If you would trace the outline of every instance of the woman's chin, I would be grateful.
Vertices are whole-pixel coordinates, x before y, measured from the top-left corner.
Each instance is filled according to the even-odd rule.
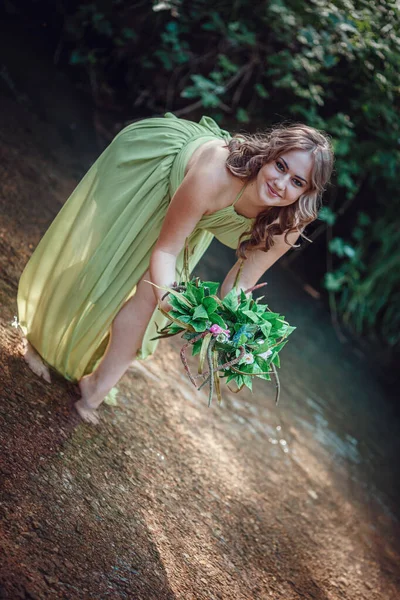
[[[279,206],[280,200],[282,200],[278,197],[271,197],[266,195],[263,199],[262,197],[262,202],[263,204],[266,208],[271,207]]]

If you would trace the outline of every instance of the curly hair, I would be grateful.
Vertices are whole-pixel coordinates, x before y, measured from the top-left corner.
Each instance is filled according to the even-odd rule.
[[[301,124],[296,124],[287,126],[279,126],[261,135],[240,134],[233,137],[228,144],[229,155],[226,162],[226,166],[231,173],[245,181],[249,181],[255,178],[262,167],[267,163],[275,161],[283,154],[292,151],[302,150],[310,153],[313,158],[313,162],[310,186],[293,204],[281,207],[269,207],[258,215],[251,230],[241,236],[237,252],[239,258],[246,258],[247,251],[254,249],[260,249],[267,252],[274,244],[274,237],[283,234],[286,243],[291,246],[287,239],[288,235],[293,232],[297,232],[304,237],[302,232],[307,225],[317,218],[318,211],[323,191],[330,178],[333,167],[333,150],[329,139],[327,135],[311,127]]]

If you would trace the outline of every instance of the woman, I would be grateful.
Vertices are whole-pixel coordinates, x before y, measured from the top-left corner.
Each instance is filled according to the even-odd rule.
[[[198,124],[167,115],[163,118],[148,119],[132,124],[121,131],[88,172],[66,203],[42,239],[21,276],[18,295],[19,321],[27,341],[25,359],[35,372],[50,382],[49,364],[70,381],[78,381],[82,397],[75,406],[86,422],[98,423],[96,411],[109,391],[120,379],[136,356],[144,358],[155,351],[155,322],[162,326],[156,307],[163,293],[145,282],[150,280],[159,286],[168,286],[181,277],[184,241],[189,237],[190,269],[195,266],[214,236],[227,245],[238,249],[238,261],[225,277],[221,291],[223,297],[232,287],[241,259],[245,259],[239,282],[241,288],[252,287],[266,270],[294,244],[306,225],[316,218],[318,201],[331,174],[333,159],[331,147],[326,137],[315,129],[302,125],[278,128],[263,136],[239,136],[233,138],[205,116]]]

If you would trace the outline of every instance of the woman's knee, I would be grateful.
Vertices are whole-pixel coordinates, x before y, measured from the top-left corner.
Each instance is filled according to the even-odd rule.
[[[114,327],[121,328],[126,327],[133,322],[137,322],[142,320],[147,323],[156,308],[157,304],[156,299],[150,284],[144,282],[145,276],[144,276],[137,286],[136,292],[122,307],[116,316],[113,322]]]

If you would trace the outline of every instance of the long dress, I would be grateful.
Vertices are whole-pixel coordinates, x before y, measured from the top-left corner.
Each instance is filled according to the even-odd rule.
[[[149,267],[151,253],[159,235],[170,200],[184,178],[185,168],[194,151],[201,145],[213,139],[229,140],[231,136],[208,117],[203,117],[199,123],[179,119],[169,113],[163,117],[146,119],[130,125],[120,132],[93,165],[74,191],[48,229],[26,266],[20,280],[18,294],[19,323],[27,339],[47,363],[70,381],[75,381],[94,370],[106,350],[113,320],[126,300],[135,293],[136,285]],[[189,239],[190,270],[195,266],[215,236],[224,244],[236,249],[240,235],[251,229],[251,220],[237,213],[232,205],[201,218]],[[163,327],[164,319],[156,310],[148,325],[138,357],[145,358],[154,352],[157,342],[151,340],[156,334],[156,322]],[[177,258],[177,281],[183,268],[183,252]]]

